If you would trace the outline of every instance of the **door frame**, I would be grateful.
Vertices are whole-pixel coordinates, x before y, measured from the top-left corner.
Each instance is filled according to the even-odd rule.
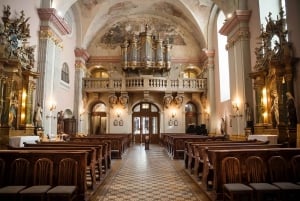
[[[155,104],[146,102],[144,102],[136,105],[135,107],[139,105],[141,106],[142,104],[146,103],[150,105],[149,109],[142,109],[138,112],[133,112],[132,115],[132,138],[133,142],[138,143],[144,143],[145,141],[145,137],[148,136],[149,136],[150,143],[154,144],[158,144],[159,143],[160,135],[160,116],[159,109]],[[140,128],[140,134],[136,134],[134,133],[135,123],[135,118],[138,117],[141,119],[143,117],[148,117],[149,119],[149,124],[148,122],[149,128],[149,134],[142,134]],[[154,134],[152,124],[153,126],[152,120],[153,122],[153,117],[156,117],[157,119],[157,123],[156,121],[157,129],[156,127],[157,133]],[[159,111],[155,112],[151,112],[150,107],[151,109],[151,105],[154,105],[157,109]],[[140,121],[140,127],[143,126],[142,123],[142,121]]]

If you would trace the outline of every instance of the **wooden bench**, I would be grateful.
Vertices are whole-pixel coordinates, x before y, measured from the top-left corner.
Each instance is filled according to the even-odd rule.
[[[10,170],[10,166],[13,161],[18,158],[24,158],[30,162],[29,175],[28,174],[29,181],[28,186],[33,185],[33,175],[34,165],[37,160],[43,158],[47,158],[53,161],[53,187],[58,184],[58,171],[59,163],[62,159],[69,158],[74,159],[78,165],[77,184],[73,184],[77,187],[77,196],[76,196],[78,200],[87,200],[86,172],[87,157],[88,153],[87,151],[68,151],[60,150],[62,151],[56,150],[0,150],[0,158],[4,160],[6,165],[5,172],[5,181],[9,181]],[[9,185],[8,183],[4,183],[4,185]]]
[[[198,141],[196,142],[203,141],[222,141],[226,140],[224,136],[203,136],[199,135],[179,134],[171,134],[173,135],[168,135],[164,136],[167,138],[167,150],[170,156],[174,159],[182,159],[184,158],[185,142],[186,141]]]
[[[198,153],[194,153],[198,150],[196,149],[198,145],[205,145],[205,144],[209,145],[213,145],[232,144],[268,144],[268,142],[263,142],[255,140],[247,141],[233,141],[229,140],[219,141],[213,141],[209,140],[205,141],[201,140],[196,140],[191,141],[187,140],[186,142],[185,140],[184,158],[185,164],[185,168],[190,169],[192,165],[193,162],[194,164],[194,160],[197,154]]]
[[[250,149],[246,148],[244,149],[239,149],[235,150],[225,149],[220,150],[212,149],[207,149],[207,154],[208,160],[212,167],[213,175],[212,189],[213,191],[211,194],[213,200],[218,200],[222,199],[223,192],[222,191],[223,184],[222,177],[222,167],[221,163],[224,158],[231,156],[235,157],[239,159],[241,165],[242,177],[242,182],[246,184],[247,182],[245,173],[246,168],[245,161],[248,157],[253,156],[257,156],[262,158],[264,162],[268,161],[271,156],[281,156],[288,161],[290,161],[292,157],[300,154],[300,148],[264,148],[258,149],[260,148]],[[294,181],[290,178],[287,178],[287,180]],[[266,166],[267,168],[267,163]]]
[[[95,148],[90,146],[55,146],[57,145],[54,146],[42,144],[36,144],[24,143],[25,147],[17,148],[10,147],[11,150],[20,150],[18,151],[27,150],[44,150],[42,151],[48,150],[55,151],[53,150],[62,151],[85,151],[88,153],[87,158],[87,162],[86,167],[87,165],[87,171],[88,171],[91,178],[91,184],[86,186],[90,187],[93,191],[96,187],[96,178],[99,180],[100,180],[101,175],[98,177],[96,177],[96,172],[97,159],[96,158],[97,152]]]
[[[111,162],[111,151],[110,141],[92,142],[81,142],[65,141],[67,142],[61,141],[48,141],[46,142],[38,142],[38,144],[50,145],[57,146],[62,146],[60,145],[67,146],[73,146],[71,145],[80,146],[88,146],[95,147],[97,151],[97,161],[100,167],[102,166],[103,167],[102,170],[105,174],[108,168],[110,168]]]
[[[110,136],[102,135],[96,135],[98,136],[90,137],[71,137],[70,140],[71,142],[84,143],[91,143],[89,142],[96,143],[101,143],[106,141],[110,141],[111,143],[111,149],[110,147],[111,154],[111,158],[116,159],[121,159],[126,147],[127,147],[127,140],[124,140],[128,138],[124,136],[118,136],[108,135]]]

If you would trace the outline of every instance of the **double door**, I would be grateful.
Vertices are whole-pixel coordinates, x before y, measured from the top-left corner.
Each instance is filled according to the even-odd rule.
[[[150,143],[158,143],[159,141],[159,118],[158,113],[152,113],[148,114],[144,113],[134,113],[133,116],[133,122],[132,120],[133,126],[132,125],[133,131],[133,141],[136,143],[144,143],[147,138],[149,139]]]

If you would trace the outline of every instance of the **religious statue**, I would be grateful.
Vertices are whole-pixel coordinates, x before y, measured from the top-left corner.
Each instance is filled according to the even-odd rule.
[[[61,112],[58,112],[57,117],[57,134],[65,133],[64,132],[64,115],[63,111],[59,111]]]
[[[250,103],[245,103],[245,110],[246,126],[248,128],[252,128],[253,126],[253,116],[252,109],[249,104]]]
[[[272,123],[274,128],[278,126],[279,124],[279,115],[278,100],[278,95],[276,91],[274,91],[271,93],[272,103],[271,109]]]
[[[10,105],[9,112],[9,119],[8,124],[12,129],[16,129],[17,112],[17,108],[14,103]]]
[[[288,123],[290,128],[296,128],[297,122],[297,118],[295,104],[294,99],[291,93],[290,92],[286,92],[287,99],[286,103],[287,111]]]
[[[42,108],[41,106],[38,102],[37,107],[34,114],[34,126],[37,128],[42,128],[42,111],[43,113]]]
[[[220,130],[222,135],[226,135],[226,121],[224,117],[221,118],[221,123]]]

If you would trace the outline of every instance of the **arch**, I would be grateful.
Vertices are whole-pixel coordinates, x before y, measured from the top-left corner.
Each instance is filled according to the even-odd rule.
[[[108,123],[107,114],[107,105],[101,101],[97,101],[90,105],[89,110],[89,132],[91,135],[95,135],[104,134],[107,132]]]

